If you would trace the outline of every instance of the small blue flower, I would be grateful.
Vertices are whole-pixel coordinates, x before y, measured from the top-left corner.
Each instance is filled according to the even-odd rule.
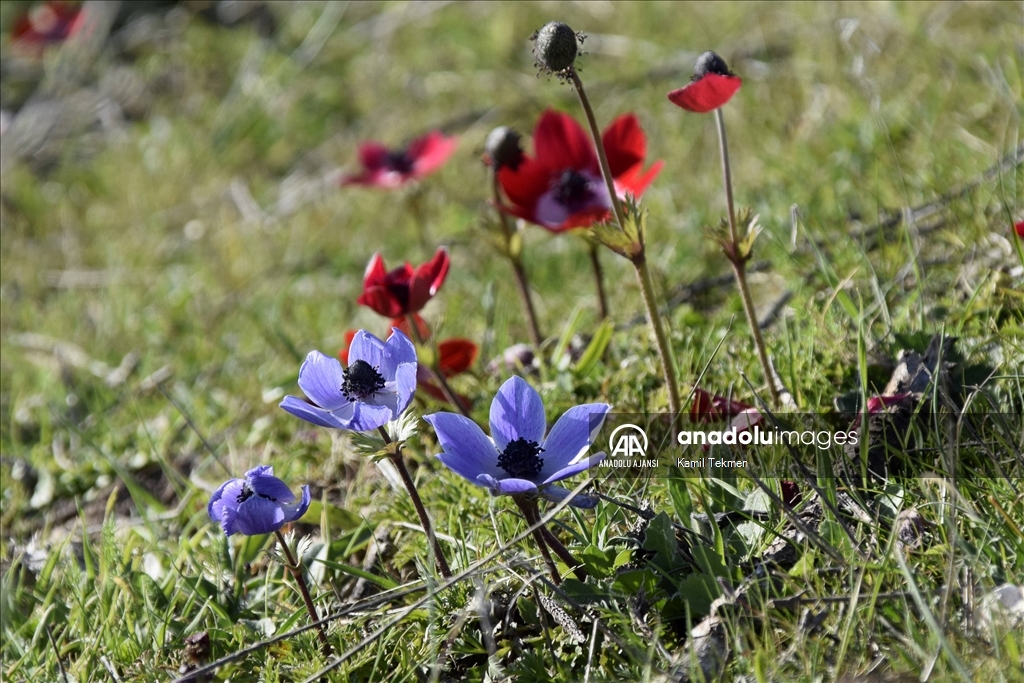
[[[495,495],[539,495],[555,501],[563,500],[570,492],[555,483],[594,466],[606,457],[604,452],[583,458],[611,406],[603,403],[586,404],[573,407],[560,417],[545,438],[546,421],[541,396],[524,380],[516,375],[504,383],[492,403],[490,411],[491,438],[487,437],[476,423],[460,414],[436,413],[423,418],[432,425],[444,452],[437,456],[446,467],[473,483],[487,488]],[[594,508],[597,499],[578,495],[571,503],[577,507]]]
[[[208,512],[211,519],[220,523],[225,534],[229,536],[239,532],[246,535],[268,534],[279,529],[286,523],[299,519],[307,510],[311,501],[309,486],[302,486],[302,499],[296,502],[295,496],[284,482],[273,475],[273,468],[269,466],[259,466],[246,472],[244,479],[235,478],[221,485],[214,493],[208,505]]]
[[[323,427],[360,431],[374,430],[399,417],[411,402],[416,388],[418,363],[414,345],[401,331],[394,328],[386,343],[364,330],[358,331],[351,342],[348,353],[349,365],[343,369],[340,362],[317,351],[310,352],[299,370],[298,384],[310,402],[292,396],[286,396],[279,407],[298,417]]]

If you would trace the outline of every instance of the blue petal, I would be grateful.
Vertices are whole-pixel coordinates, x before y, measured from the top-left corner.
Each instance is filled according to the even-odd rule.
[[[255,474],[247,473],[247,478],[250,485],[255,493],[265,498],[275,499],[278,504],[283,504],[288,503],[294,500],[295,496],[283,481],[269,473],[257,473]],[[272,472],[272,468],[268,468]]]
[[[538,486],[529,480],[515,478],[495,479],[495,477],[485,474],[480,474],[477,479],[477,483],[490,489],[496,495],[538,494]]]
[[[351,404],[354,410],[352,417],[347,420],[341,420],[344,428],[355,431],[367,431],[374,430],[384,425],[391,420],[392,409],[383,405],[377,405],[356,401]]]
[[[606,453],[602,452],[583,459],[576,463],[568,465],[548,476],[543,482],[545,485],[565,479],[596,465],[606,457]]]
[[[329,411],[321,409],[293,396],[286,396],[280,405],[281,408],[297,417],[322,427],[341,429],[345,428],[344,424]]]
[[[541,490],[541,494],[544,498],[557,503],[562,501],[570,495],[571,491],[555,485],[544,486]],[[597,497],[582,494],[578,494],[569,501],[569,505],[580,508],[589,509],[595,508],[598,502]]]
[[[222,529],[226,536],[230,536],[239,531],[235,524],[237,513],[237,505],[227,505],[225,501],[220,500],[215,507],[220,507],[220,524]]]
[[[223,510],[225,506],[237,505],[237,497],[241,493],[244,482],[242,479],[231,479],[220,486],[213,494],[208,504],[208,514],[213,521],[221,522],[222,518]]]
[[[423,417],[433,427],[444,452],[437,456],[446,467],[475,484],[479,475],[485,474],[497,477],[505,474],[497,465],[498,454],[494,445],[475,422],[461,415],[450,413],[437,413]]]
[[[611,406],[603,403],[596,403],[576,406],[568,410],[559,418],[551,429],[543,445],[544,466],[538,478],[545,479],[568,465],[588,449],[593,439],[600,429],[605,417]]]
[[[280,528],[286,519],[281,506],[267,499],[253,495],[236,508],[233,529],[247,535],[256,535],[270,533]]]
[[[362,360],[378,370],[385,380],[393,380],[394,365],[389,363],[385,343],[375,336],[365,330],[359,330],[354,336],[349,348],[348,362],[350,366],[358,360]]]
[[[543,438],[546,424],[543,404],[539,395],[525,380],[518,376],[513,376],[502,385],[492,402],[490,410],[490,421],[491,435],[499,452],[503,452],[510,441],[521,438],[541,444]]]
[[[282,506],[285,522],[290,522],[299,519],[305,514],[309,507],[311,502],[311,495],[308,485],[303,485],[301,492],[301,499],[296,503],[292,503]]]
[[[385,344],[387,357],[381,371],[387,378],[394,377],[395,370],[401,365],[408,363],[417,364],[417,355],[415,346],[409,338],[397,328],[392,328],[392,332]],[[386,365],[387,373],[382,370]]]
[[[417,379],[418,363],[414,362],[410,363],[403,362],[397,366],[395,377],[398,398],[397,411],[392,419],[395,419],[407,409],[414,397],[417,384]]]
[[[315,350],[309,353],[300,367],[298,378],[298,385],[306,396],[318,406],[326,410],[337,410],[349,402],[344,395],[341,390],[344,380],[344,376],[340,362],[335,358],[329,357]]]

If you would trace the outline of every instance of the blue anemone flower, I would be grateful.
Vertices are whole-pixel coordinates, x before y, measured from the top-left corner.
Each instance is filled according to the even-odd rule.
[[[214,493],[208,505],[208,512],[211,519],[220,523],[225,534],[229,536],[239,532],[246,535],[268,534],[279,529],[286,523],[299,519],[308,509],[311,499],[308,485],[302,487],[302,496],[298,501],[285,483],[273,475],[273,466],[259,466],[245,473],[245,478],[236,478],[222,484]]]
[[[298,417],[323,427],[360,431],[374,430],[399,417],[411,402],[416,388],[418,363],[414,345],[401,331],[394,329],[385,343],[366,330],[359,330],[352,339],[348,354],[349,364],[344,370],[338,360],[315,351],[309,353],[299,370],[298,384],[310,402],[292,396],[285,397],[279,407]]]
[[[570,492],[555,483],[594,466],[606,457],[604,452],[584,457],[593,437],[600,428],[611,406],[603,403],[584,404],[571,408],[560,417],[545,437],[546,422],[544,407],[538,394],[522,377],[514,376],[503,384],[491,404],[490,415],[491,438],[487,437],[476,423],[460,414],[436,413],[423,418],[433,426],[443,451],[437,457],[446,467],[474,484],[488,488],[493,495],[539,495],[555,501],[563,500]],[[596,499],[578,495],[570,503],[578,507],[590,508],[596,505]]]

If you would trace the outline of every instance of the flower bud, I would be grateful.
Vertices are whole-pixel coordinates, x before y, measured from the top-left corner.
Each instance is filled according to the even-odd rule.
[[[698,59],[695,66],[693,80],[699,80],[709,73],[712,73],[724,76],[730,76],[734,75],[729,69],[724,59],[716,53],[712,51],[705,51]]]
[[[560,73],[572,67],[579,52],[579,45],[577,35],[568,25],[560,22],[549,22],[536,32],[531,38],[535,43],[533,52],[538,66],[551,73]]]
[[[501,126],[492,130],[488,135],[485,142],[485,150],[495,170],[505,166],[516,171],[524,156],[520,146],[521,135],[511,128],[505,126]]]

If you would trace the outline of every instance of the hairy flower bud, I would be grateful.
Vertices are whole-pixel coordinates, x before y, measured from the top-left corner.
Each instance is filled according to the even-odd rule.
[[[573,66],[575,60],[579,53],[579,43],[577,35],[568,25],[560,22],[549,22],[536,32],[531,38],[535,43],[533,52],[538,66],[551,73],[561,73]]]
[[[713,51],[705,51],[698,59],[695,66],[693,80],[699,80],[709,73],[712,73],[724,76],[731,76],[733,75],[723,58]]]
[[[516,171],[523,158],[523,153],[520,146],[521,136],[517,131],[505,126],[501,126],[492,130],[488,135],[485,142],[485,150],[495,170],[505,166]]]

